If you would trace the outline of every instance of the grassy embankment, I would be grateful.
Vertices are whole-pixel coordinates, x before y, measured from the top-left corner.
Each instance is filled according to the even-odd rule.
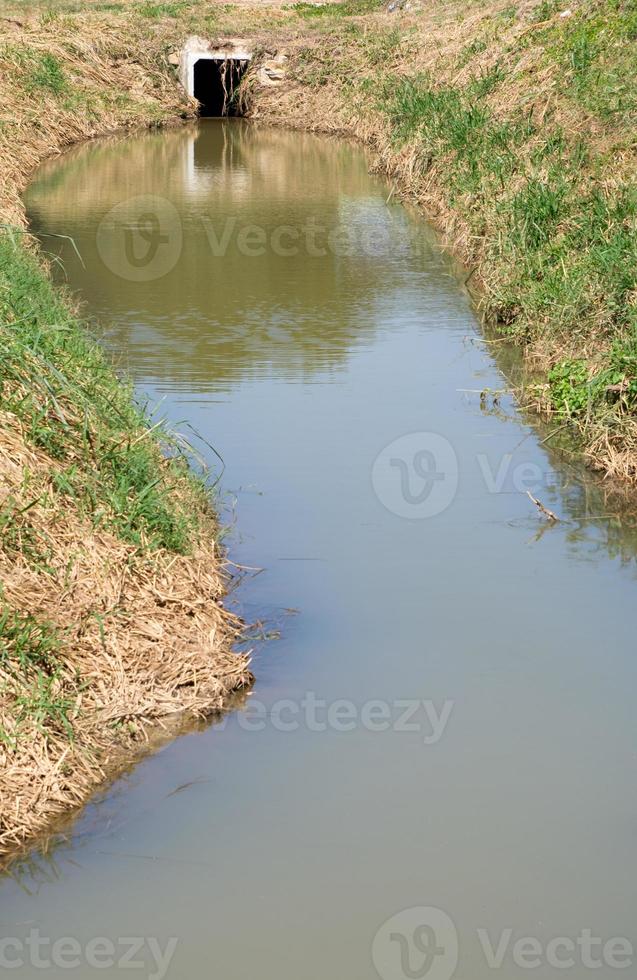
[[[49,827],[52,818],[85,801],[94,788],[144,747],[156,723],[177,713],[199,718],[223,706],[231,692],[250,681],[246,659],[230,652],[240,624],[220,606],[224,588],[223,564],[216,549],[217,529],[204,483],[188,469],[178,442],[135,407],[129,385],[122,383],[63,293],[53,287],[36,251],[27,247],[18,193],[33,163],[61,143],[130,123],[156,121],[187,109],[168,72],[155,71],[142,52],[131,58],[124,37],[116,31],[81,38],[71,22],[57,33],[54,18],[45,17],[46,36],[39,21],[0,39],[1,95],[4,112],[0,128],[3,226],[0,232],[0,674],[0,855]]]
[[[293,72],[298,84],[281,100],[276,93],[269,100],[271,115],[303,126],[306,119],[321,119],[320,127],[353,132],[376,148],[380,169],[396,180],[397,188],[410,194],[436,222],[449,246],[466,264],[482,311],[500,333],[522,345],[537,381],[525,393],[526,400],[577,432],[588,461],[606,473],[637,480],[637,0],[532,0],[509,2],[415,0],[413,11],[351,18],[352,2],[329,7],[296,6],[307,25],[306,39],[294,47]]]
[[[499,331],[523,345],[539,381],[526,392],[529,400],[579,432],[587,458],[606,472],[637,480],[637,203],[635,178],[637,89],[637,0],[519,0],[417,0],[412,10],[389,14],[374,0],[348,0],[328,6],[215,5],[199,0],[103,2],[99,0],[62,0],[54,5],[8,5],[0,27],[1,169],[0,220],[8,225],[0,240],[0,306],[3,340],[0,441],[3,588],[0,627],[3,799],[0,808],[0,847],[40,829],[51,815],[83,799],[100,777],[102,760],[144,720],[181,706],[207,711],[246,667],[221,655],[234,628],[219,612],[220,579],[210,557],[215,533],[201,493],[176,462],[162,463],[160,446],[63,298],[53,292],[41,267],[23,248],[24,217],[18,194],[38,160],[72,141],[139,123],[158,124],[190,109],[180,94],[167,56],[187,34],[249,36],[258,52],[284,50],[290,55],[284,83],[266,88],[251,80],[254,115],[291,126],[353,134],[373,147],[379,169],[433,218],[450,248],[466,263],[482,309]]]

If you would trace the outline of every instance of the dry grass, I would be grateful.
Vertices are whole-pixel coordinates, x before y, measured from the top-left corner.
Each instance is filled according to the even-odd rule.
[[[90,15],[62,19],[47,27],[37,18],[8,22],[0,16],[0,97],[3,109],[0,131],[0,158],[2,162],[2,180],[0,184],[0,217],[2,221],[23,227],[25,222],[23,206],[20,197],[32,172],[43,159],[59,152],[72,143],[126,128],[158,123],[194,111],[194,107],[176,85],[170,72],[157,68],[158,52],[141,43],[132,43],[130,25],[113,23],[108,17],[100,16],[93,21]],[[55,77],[37,76],[44,57],[54,59],[46,63],[59,66],[61,82],[56,88]]]
[[[57,636],[60,647],[18,666],[16,655],[0,659],[0,757],[3,791],[0,803],[0,853],[45,829],[55,816],[83,802],[95,787],[147,740],[149,726],[179,711],[200,718],[222,708],[229,694],[250,682],[247,657],[232,653],[229,646],[240,634],[240,623],[221,605],[225,584],[222,561],[215,552],[212,519],[203,528],[196,552],[188,558],[163,552],[147,554],[107,533],[98,532],[65,501],[63,521],[54,478],[59,465],[45,454],[28,446],[16,418],[0,415],[0,510],[25,511],[22,522],[13,523],[13,546],[0,552],[3,607],[28,613],[33,622],[46,625],[46,637]],[[47,543],[46,565],[35,566],[21,536]]]
[[[174,717],[203,718],[225,707],[232,693],[250,684],[249,657],[232,652],[242,626],[221,604],[228,583],[222,557],[217,549],[215,516],[189,479],[178,477],[156,450],[155,474],[165,509],[192,514],[189,548],[183,555],[155,545],[142,532],[138,542],[122,538],[106,507],[98,523],[56,479],[72,467],[89,486],[96,483],[89,456],[84,459],[80,435],[88,417],[85,395],[75,405],[72,380],[40,374],[30,345],[40,329],[57,331],[60,317],[68,317],[70,335],[79,330],[61,302],[45,323],[41,307],[28,309],[34,272],[28,262],[24,290],[13,288],[35,325],[24,341],[25,378],[35,369],[32,383],[17,381],[14,369],[22,341],[15,343],[0,365],[0,485],[0,771],[3,789],[0,801],[0,857],[43,834],[59,816],[83,804],[97,788],[150,746],[157,731],[172,725]],[[194,111],[166,62],[170,24],[149,22],[145,36],[132,29],[133,18],[116,23],[109,16],[89,12],[47,21],[47,13],[0,19],[0,98],[3,108],[0,130],[0,222],[23,229],[25,222],[20,194],[37,163],[71,143],[111,131],[169,121]],[[61,460],[34,442],[35,425],[27,410],[19,417],[5,406],[32,397],[38,425],[50,431],[62,422],[78,432],[78,441]],[[129,446],[146,437],[131,413],[108,439]],[[11,308],[13,292],[7,290],[0,303],[8,332],[13,321],[24,323],[25,311]],[[83,349],[80,339],[77,353],[67,346],[64,372]],[[10,265],[0,271],[12,281],[23,269]],[[52,395],[51,379],[62,384],[63,397]],[[100,424],[98,409],[86,436]]]

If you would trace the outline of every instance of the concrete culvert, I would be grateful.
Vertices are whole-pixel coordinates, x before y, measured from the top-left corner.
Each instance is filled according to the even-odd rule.
[[[236,91],[248,64],[247,60],[228,58],[221,59],[208,57],[199,59],[194,65],[193,94],[200,104],[200,115],[208,117],[234,116],[241,115],[235,97]]]
[[[180,79],[188,94],[199,101],[201,116],[215,116],[240,115],[240,110],[236,97],[238,86],[250,63],[252,56],[252,50],[248,42],[238,38],[228,38],[218,44],[193,35],[184,44],[179,59],[179,71]]]

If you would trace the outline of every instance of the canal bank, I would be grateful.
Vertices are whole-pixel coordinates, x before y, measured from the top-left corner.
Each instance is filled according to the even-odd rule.
[[[74,25],[49,14],[0,17],[3,103],[0,261],[1,375],[0,436],[0,679],[0,765],[3,789],[0,805],[0,858],[14,853],[23,844],[46,836],[93,792],[183,727],[222,711],[252,680],[247,656],[235,652],[243,624],[222,605],[231,575],[218,542],[221,533],[211,501],[216,473],[205,472],[187,439],[141,408],[127,380],[114,367],[62,283],[55,288],[49,279],[52,236],[39,250],[27,230],[19,194],[36,163],[67,145],[107,132],[173,122],[193,113],[193,105],[167,69],[158,72],[150,56],[128,51],[125,31],[85,32],[82,42]]]
[[[222,705],[227,691],[247,678],[245,663],[224,660],[236,626],[220,613],[221,579],[208,577],[216,533],[187,477],[161,462],[161,450],[130,405],[98,351],[22,245],[25,223],[20,194],[37,163],[70,144],[111,131],[163,126],[194,113],[196,107],[177,84],[184,39],[200,34],[219,47],[227,36],[248,38],[254,65],[243,91],[255,119],[356,137],[370,146],[380,170],[395,182],[388,196],[410,195],[434,220],[446,243],[463,262],[485,316],[522,345],[542,376],[527,396],[562,427],[578,430],[591,461],[605,472],[631,478],[634,472],[632,395],[634,361],[630,328],[634,307],[634,211],[630,178],[634,149],[629,139],[631,62],[622,60],[620,41],[631,33],[631,7],[600,2],[567,9],[547,3],[450,5],[443,20],[432,3],[388,13],[368,3],[203,9],[187,4],[87,4],[85,9],[8,14],[2,21],[3,102],[8,114],[0,135],[4,176],[1,204],[5,231],[2,254],[7,354],[4,380],[6,465],[3,552],[6,569],[4,644],[9,667],[4,763],[19,782],[7,798],[3,838],[9,843],[44,827],[51,816],[85,799],[124,746],[126,751],[143,740],[144,722],[181,706],[203,713]],[[146,643],[163,664],[182,627],[161,619],[170,587],[153,594],[149,628],[130,630],[147,575],[168,581],[187,559],[207,613],[184,649],[201,651],[208,669],[220,653],[220,676],[229,675],[203,704],[178,673],[151,706],[144,700],[155,681],[157,661],[134,682],[141,699],[117,699]],[[99,655],[88,676],[102,692],[93,705],[69,653],[87,638]],[[130,573],[131,596],[108,604],[102,584],[112,571],[114,553]],[[110,535],[93,579],[77,555],[95,555],[95,533]],[[128,666],[102,655],[124,635],[132,660]],[[90,717],[98,752],[81,745],[83,717]],[[69,573],[84,588],[87,601],[78,604],[68,588]],[[102,434],[103,405],[114,399],[119,408]],[[183,614],[191,616],[184,581],[175,580]],[[72,515],[65,548],[52,532]],[[42,751],[43,769],[33,765],[31,742]],[[39,474],[33,485],[23,477],[33,469]],[[564,43],[572,62],[559,61]],[[24,593],[25,576],[37,586]]]

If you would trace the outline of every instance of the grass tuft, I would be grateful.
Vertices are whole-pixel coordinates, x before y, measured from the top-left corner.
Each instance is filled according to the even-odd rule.
[[[41,622],[31,615],[20,613],[6,605],[0,608],[0,674],[4,697],[13,700],[12,723],[11,730],[0,727],[0,741],[14,748],[21,737],[30,737],[34,727],[45,737],[62,733],[69,739],[73,739],[73,728],[68,716],[73,704],[73,700],[60,694],[62,665],[59,659],[61,640],[58,632],[52,624]]]

